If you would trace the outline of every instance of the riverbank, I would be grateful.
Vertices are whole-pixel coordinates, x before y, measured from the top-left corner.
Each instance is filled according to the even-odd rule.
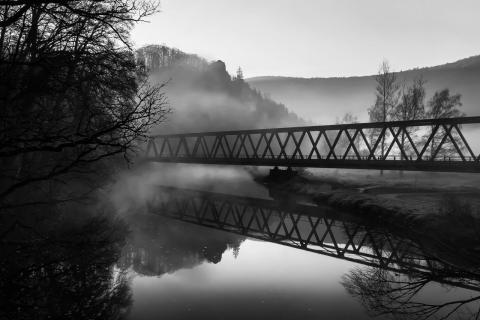
[[[361,180],[353,178],[351,174],[347,180],[339,176],[315,175],[301,172],[295,177],[281,181],[264,176],[256,176],[256,181],[267,187],[272,198],[283,200],[292,196],[306,199],[319,205],[326,205],[346,212],[375,234],[380,235],[387,230],[389,234],[412,240],[438,261],[460,268],[468,273],[477,271],[480,254],[480,191],[475,181],[458,181],[448,184],[438,180],[429,187],[418,180],[409,183],[408,179],[389,180],[382,177]]]
[[[334,175],[314,175],[307,171],[284,181],[273,180],[266,176],[256,176],[256,181],[266,186],[274,194],[279,194],[287,192],[308,197],[318,204],[325,204],[337,208],[356,212],[360,214],[392,214],[420,216],[438,214],[445,206],[445,201],[454,201],[468,204],[471,208],[472,213],[477,216],[480,208],[480,185],[476,182],[477,177],[463,176],[441,176],[436,180],[431,178],[431,174],[425,180],[404,176],[392,179],[388,177],[366,175],[365,177],[359,177],[354,174],[346,176]]]

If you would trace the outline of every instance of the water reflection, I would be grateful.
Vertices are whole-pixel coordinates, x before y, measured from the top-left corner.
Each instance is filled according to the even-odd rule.
[[[290,318],[315,319],[326,315],[332,319],[356,319],[378,316],[412,319],[423,319],[437,317],[474,318],[478,315],[480,296],[480,242],[463,224],[459,225],[449,220],[436,220],[434,227],[424,221],[402,217],[361,216],[310,204],[301,204],[285,195],[279,201],[162,187],[148,204],[149,214],[133,212],[121,221],[111,217],[95,215],[79,208],[0,216],[0,319],[32,319],[55,318],[102,319],[212,318],[223,319],[265,318],[286,319]],[[476,220],[468,220],[469,225],[476,225]],[[362,314],[362,305],[370,314]]]
[[[113,266],[118,259],[127,234],[126,226],[119,221],[108,217],[93,216],[86,212],[71,211],[67,214],[57,212],[49,208],[43,213],[33,212],[17,212],[13,215],[0,215],[0,319],[122,319],[127,315],[132,302],[128,276]]]
[[[150,203],[150,210],[169,218],[283,245],[361,264],[364,268],[356,268],[343,277],[342,283],[349,293],[360,300],[372,315],[393,314],[410,318],[428,318],[435,315],[446,317],[453,315],[475,315],[480,297],[480,282],[478,241],[470,237],[470,243],[465,243],[465,234],[448,232],[441,228],[434,229],[416,219],[401,217],[390,217],[386,219],[378,216],[362,217],[353,214],[334,212],[330,208],[289,203],[284,198],[281,202],[198,191],[160,188],[157,198]],[[450,295],[442,293],[438,284],[456,289]],[[459,244],[452,247],[453,242]]]
[[[204,228],[185,224],[159,216],[149,215],[132,215],[128,217],[127,222],[132,230],[132,234],[122,252],[122,256],[118,264],[124,270],[132,268],[137,274],[151,276],[158,276],[168,273],[172,273],[183,268],[192,268],[204,262],[219,263],[224,252],[229,249],[233,250],[234,255],[238,255],[240,245],[245,238],[233,234],[214,232],[205,232]]]
[[[243,197],[214,193],[161,187],[157,196],[150,204],[150,210],[166,217],[229,232],[293,247],[388,270],[407,273],[418,272],[427,272],[447,281],[450,275],[456,278],[460,275],[478,279],[477,267],[480,260],[480,254],[475,251],[470,252],[469,259],[462,259],[454,252],[445,252],[450,249],[448,245],[440,249],[438,245],[433,246],[429,239],[439,236],[434,234],[426,235],[416,233],[409,230],[416,221],[396,217],[389,221],[375,217],[360,216],[324,207]],[[458,268],[458,261],[462,261],[463,269]]]
[[[425,274],[405,275],[391,272],[380,268],[370,267],[363,269],[356,268],[343,277],[343,285],[350,294],[360,300],[369,311],[372,316],[387,315],[400,316],[405,319],[428,319],[433,317],[446,319],[452,316],[458,319],[478,319],[480,312],[479,304],[480,298],[478,281],[472,287],[475,292],[462,292],[446,293],[442,298],[435,294],[436,281],[444,280],[433,275]]]

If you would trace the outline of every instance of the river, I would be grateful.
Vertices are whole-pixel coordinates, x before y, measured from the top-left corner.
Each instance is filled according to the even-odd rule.
[[[116,215],[104,217],[92,216],[88,218],[65,219],[65,212],[53,217],[40,214],[34,219],[3,220],[0,319],[62,318],[93,319],[346,319],[394,318],[419,319],[430,317],[475,318],[479,309],[480,293],[476,265],[460,249],[454,252],[439,248],[433,242],[406,235],[394,227],[360,217],[353,212],[340,212],[291,195],[270,196],[271,192],[253,179],[249,170],[235,168],[176,165],[168,166],[152,165],[145,169],[123,175],[109,192]]]

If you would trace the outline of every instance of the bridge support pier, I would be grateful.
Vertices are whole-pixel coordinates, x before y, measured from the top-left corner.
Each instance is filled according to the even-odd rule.
[[[277,165],[272,169],[270,169],[268,179],[273,182],[280,182],[289,180],[297,176],[298,172],[289,167],[286,169],[279,169]]]

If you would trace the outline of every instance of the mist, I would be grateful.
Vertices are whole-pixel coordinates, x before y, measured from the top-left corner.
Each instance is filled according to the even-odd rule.
[[[141,211],[147,212],[147,204],[157,197],[159,193],[158,186],[163,186],[207,191],[219,193],[225,193],[243,196],[248,196],[262,198],[269,198],[268,190],[257,183],[253,181],[252,171],[247,168],[232,166],[215,166],[188,164],[172,164],[148,163],[137,167],[131,170],[121,172],[117,177],[115,182],[109,189],[109,200],[113,205],[117,213],[124,216]]]
[[[178,50],[162,46],[148,46],[137,51],[137,59],[150,74],[150,80],[152,84],[166,83],[165,93],[172,112],[168,117],[167,121],[152,129],[152,134],[180,133],[206,131],[212,131],[274,127],[296,126],[309,124],[279,102],[274,101],[262,93],[251,88],[249,84],[244,81],[241,69],[233,76],[227,72],[225,63],[221,61],[209,62],[202,58],[192,54],[187,54]]]
[[[474,318],[480,314],[480,122],[479,95],[480,55],[445,65],[399,72],[384,61],[378,75],[347,78],[287,78],[267,75],[321,76],[318,64],[333,67],[345,52],[358,57],[369,55],[380,63],[392,39],[398,47],[394,56],[426,53],[404,41],[420,29],[397,24],[387,40],[379,38],[393,21],[366,18],[366,28],[357,12],[385,11],[407,23],[411,12],[429,28],[427,61],[423,65],[435,65],[435,40],[454,50],[463,37],[450,38],[456,32],[435,31],[435,25],[422,18],[433,17],[447,29],[463,16],[449,10],[447,23],[431,13],[446,10],[435,1],[426,1],[425,12],[382,2],[382,6],[352,0],[338,13],[322,1],[322,13],[328,12],[329,19],[320,19],[313,1],[289,2],[283,13],[269,5],[256,12],[254,2],[232,9],[232,2],[178,1],[171,7],[162,0],[46,0],[0,1],[0,288],[0,319],[9,319],[277,319],[327,319],[415,318]],[[154,44],[140,47],[134,31],[139,24],[168,16],[174,10],[177,14],[160,28],[148,23],[145,43],[169,43],[175,47]],[[358,28],[347,28],[344,19],[353,13]],[[338,31],[363,43],[358,51]],[[259,75],[262,70],[277,70],[249,80],[245,75]],[[326,42],[336,42],[325,60]],[[476,13],[465,3],[452,6]],[[342,28],[332,29],[327,20],[335,21]],[[447,56],[464,57],[465,49]],[[349,59],[350,67],[361,60]],[[267,42],[272,51],[261,50]]]
[[[252,89],[239,75],[232,77],[226,70],[226,65],[222,61],[209,62],[197,56],[184,53],[178,50],[160,46],[151,46],[138,51],[139,58],[150,74],[149,81],[154,85],[166,83],[165,92],[168,103],[172,111],[164,122],[151,129],[151,134],[163,134],[193,132],[297,126],[309,124],[281,105]],[[134,212],[147,210],[144,205],[156,196],[155,186],[167,186],[216,192],[222,192],[245,196],[268,197],[267,190],[253,181],[251,170],[259,170],[265,175],[268,169],[246,169],[242,167],[228,166],[223,167],[203,165],[161,164],[150,164],[140,163],[132,170],[120,172],[109,190],[109,197],[118,212],[122,215]]]
[[[313,120],[317,125],[327,125],[335,123],[335,118],[341,118],[345,113],[350,113],[357,117],[359,122],[369,122],[367,109],[375,102],[374,90],[375,84],[374,74],[366,76],[321,78],[271,77],[258,77],[245,79],[252,87],[271,95],[274,100],[281,102],[296,112],[299,116]],[[414,78],[421,76],[426,80],[426,101],[431,98],[436,91],[446,88],[450,88],[451,92],[461,94],[463,105],[460,109],[469,116],[480,116],[480,110],[478,103],[480,96],[480,56],[475,56],[451,63],[427,68],[417,68],[409,70],[396,70],[399,82],[410,84]]]

